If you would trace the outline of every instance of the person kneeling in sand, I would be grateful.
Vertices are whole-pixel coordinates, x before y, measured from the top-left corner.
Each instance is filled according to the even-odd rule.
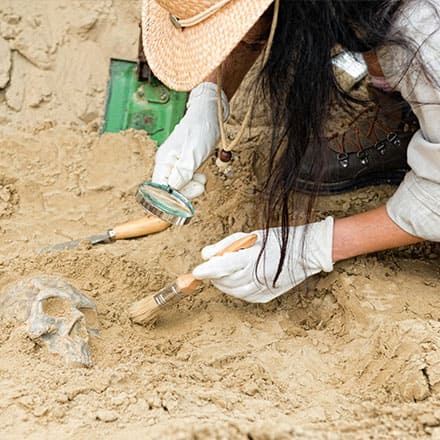
[[[229,102],[247,72],[266,46],[265,63],[260,76],[265,94],[269,97],[273,129],[265,193],[265,218],[263,228],[257,231],[258,241],[252,248],[218,257],[217,252],[245,234],[237,233],[203,249],[202,255],[207,261],[194,269],[193,274],[197,279],[209,279],[223,292],[250,302],[267,302],[284,293],[313,274],[332,271],[335,262],[355,256],[429,240],[440,242],[440,0],[372,0],[368,1],[340,0],[193,0],[184,2],[175,0],[144,0],[142,17],[145,54],[152,71],[164,83],[177,90],[190,90],[186,114],[156,155],[152,180],[185,192],[190,188],[203,191],[203,179],[194,172],[211,154],[220,137],[222,125],[229,114]],[[349,103],[350,98],[338,84],[332,65],[332,54],[336,46],[363,54],[370,74],[369,95],[375,105],[372,111],[366,111],[342,133],[326,139],[324,131],[332,101]],[[312,202],[317,194],[337,193],[376,183],[398,183],[404,178],[397,190],[384,206],[356,215],[338,219],[331,217],[311,223]],[[290,226],[291,215],[300,212],[298,192],[312,193],[305,213],[309,223],[301,226]]]

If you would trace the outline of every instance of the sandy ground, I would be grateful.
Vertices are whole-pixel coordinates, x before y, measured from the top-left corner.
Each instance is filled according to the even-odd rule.
[[[26,328],[11,319],[0,320],[0,434],[2,439],[102,438],[287,440],[292,439],[389,439],[440,438],[440,248],[435,243],[358,258],[337,265],[333,273],[313,278],[307,290],[301,287],[266,305],[253,305],[229,298],[211,286],[163,314],[153,328],[130,324],[126,309],[131,302],[157,290],[198,263],[200,248],[230,233],[258,228],[258,180],[261,151],[267,143],[267,123],[257,114],[252,131],[236,156],[234,177],[226,180],[211,161],[205,166],[209,191],[195,202],[196,216],[190,225],[139,239],[92,247],[82,244],[76,249],[53,254],[35,253],[42,246],[102,232],[118,223],[145,215],[133,198],[138,183],[149,178],[156,146],[140,131],[100,136],[98,130],[103,109],[109,57],[133,58],[136,53],[139,1],[0,0],[0,289],[24,277],[41,274],[62,276],[96,302],[101,335],[90,340],[93,368],[72,367],[26,336]],[[321,200],[315,216],[342,216],[382,204],[395,189],[381,186]],[[237,121],[243,113],[238,100],[229,130],[237,132]]]

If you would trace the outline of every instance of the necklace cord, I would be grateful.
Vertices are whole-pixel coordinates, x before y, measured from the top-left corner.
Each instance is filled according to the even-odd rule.
[[[249,107],[243,120],[238,133],[234,139],[228,144],[223,115],[222,92],[222,65],[220,65],[217,70],[217,100],[218,118],[222,148],[219,149],[218,162],[224,162],[221,158],[222,151],[230,153],[238,144],[243,136],[244,132],[250,121],[256,98],[256,90],[254,93]],[[264,68],[268,61],[273,43],[278,20],[279,8],[280,0],[275,0],[274,5],[274,10],[270,32],[264,53],[262,68]],[[228,154],[227,157],[231,157],[231,154]]]

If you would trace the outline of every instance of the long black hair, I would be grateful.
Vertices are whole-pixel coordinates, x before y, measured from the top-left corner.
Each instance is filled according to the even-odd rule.
[[[275,224],[282,226],[280,240],[281,256],[274,282],[278,279],[285,263],[290,223],[293,211],[305,213],[305,221],[310,220],[316,196],[305,198],[296,192],[298,173],[304,156],[315,157],[312,171],[316,180],[316,192],[319,187],[319,173],[323,166],[320,159],[325,137],[324,131],[331,102],[335,100],[348,104],[356,100],[343,90],[338,83],[332,65],[332,50],[338,45],[350,51],[365,52],[385,44],[398,45],[409,49],[413,43],[395,31],[389,34],[397,13],[408,1],[392,0],[281,0],[278,25],[269,59],[261,75],[264,94],[270,98],[273,131],[268,166],[268,176],[264,190],[266,198],[264,247],[267,240],[267,229]]]

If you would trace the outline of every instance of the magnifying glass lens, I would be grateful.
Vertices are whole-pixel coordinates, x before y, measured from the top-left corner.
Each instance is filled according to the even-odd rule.
[[[154,183],[152,182],[145,182],[140,185],[135,199],[149,212],[168,222],[179,225],[186,224],[194,216],[194,209],[190,201],[177,191],[168,186]]]

